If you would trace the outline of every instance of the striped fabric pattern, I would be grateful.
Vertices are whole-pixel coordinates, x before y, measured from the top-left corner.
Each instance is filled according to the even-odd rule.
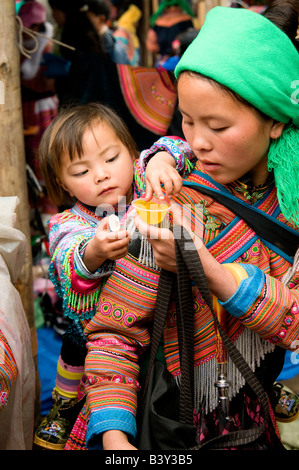
[[[111,408],[117,408],[135,416],[137,393],[139,389],[138,377],[139,373],[138,356],[150,345],[150,333],[148,328],[154,312],[159,273],[152,268],[139,264],[137,259],[130,255],[116,262],[116,266],[114,271],[107,281],[101,292],[100,304],[95,315],[88,324],[85,329],[88,353],[85,361],[86,389],[88,393],[87,402],[88,413],[96,412],[100,409]]]
[[[177,97],[176,91],[166,70],[158,70],[154,68],[138,67],[133,67],[129,65],[117,64],[118,73],[121,87],[125,101],[131,113],[138,123],[152,132],[158,135],[164,135],[169,127],[175,108]]]
[[[70,399],[77,397],[79,387],[84,370],[84,366],[72,366],[64,362],[61,355],[58,360],[56,376],[56,383],[55,388],[59,395],[62,397]]]
[[[266,339],[288,349],[298,336],[298,328],[299,316],[291,314],[297,309],[299,303],[298,280],[298,272],[286,288],[280,281],[290,266],[290,263],[269,249],[254,233],[245,222],[240,221],[233,223],[235,216],[225,207],[208,197],[190,188],[184,188],[176,201],[185,204],[200,203],[205,202],[208,214],[217,221],[216,228],[207,229],[207,215],[204,219],[205,228],[204,235],[204,241],[209,250],[219,262],[235,262],[255,265],[266,274],[266,280],[257,303],[258,308],[254,309],[256,315],[263,319],[264,328],[261,328],[261,321],[254,330]],[[194,321],[195,347],[195,366],[199,366],[215,357],[215,337],[212,316],[194,286],[194,305],[198,312]],[[164,334],[166,361],[169,369],[174,375],[180,375],[177,337],[174,305],[170,310]],[[259,204],[259,208],[271,215],[275,215],[277,219],[287,224],[279,209],[275,188],[273,185],[263,191],[264,198]],[[248,319],[253,314],[247,310],[242,318],[236,318],[232,310],[227,321],[227,331],[234,342],[239,337],[246,326],[253,327]],[[195,183],[203,184],[209,187],[217,189],[217,184],[207,176],[202,178],[199,161],[194,170],[186,179]],[[241,193],[242,183],[234,182],[226,187],[234,195],[245,201],[247,197]],[[178,151],[192,162],[193,155],[187,143],[179,140]],[[172,153],[174,144],[178,142],[164,137],[155,144]],[[285,334],[284,321],[288,324],[291,331],[289,335]]]
[[[6,405],[11,391],[12,387],[16,380],[18,372],[16,363],[11,349],[4,335],[0,329],[0,409]]]

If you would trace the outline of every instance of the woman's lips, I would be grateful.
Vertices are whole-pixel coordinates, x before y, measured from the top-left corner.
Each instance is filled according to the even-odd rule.
[[[214,171],[220,168],[220,165],[215,163],[209,162],[203,162],[201,161],[202,168],[206,171]]]

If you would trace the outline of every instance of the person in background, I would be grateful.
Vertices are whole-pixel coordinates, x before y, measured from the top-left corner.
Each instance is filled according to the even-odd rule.
[[[32,338],[20,294],[15,287],[26,259],[26,237],[17,227],[16,209],[19,203],[19,198],[13,197],[0,197],[0,228],[1,232],[0,253],[0,286],[1,290],[0,309],[0,451],[32,450],[35,408],[35,369],[32,351]]]
[[[126,52],[130,65],[135,66],[141,65],[140,44],[139,38],[136,31],[138,26],[139,21],[142,16],[141,10],[135,5],[131,4],[128,8],[120,17],[117,21],[117,26],[113,34],[118,43],[122,44]]]
[[[23,32],[21,52],[23,47],[29,51],[29,58],[21,54],[21,86],[25,141],[25,145],[27,162],[40,180],[40,174],[36,158],[37,149],[44,131],[48,126],[57,114],[58,106],[58,99],[56,94],[55,79],[48,78],[46,74],[47,70],[43,63],[43,58],[45,54],[52,51],[52,44],[50,40],[53,36],[53,25],[46,20],[46,8],[40,3],[34,0],[26,1],[21,7],[18,14],[24,26],[34,31],[42,33],[46,37],[35,36],[36,40],[27,34]],[[35,48],[34,52],[30,53]]]
[[[172,50],[172,43],[179,34],[194,26],[193,21],[194,14],[189,4],[186,0],[163,0],[160,4],[156,12],[152,16],[150,20],[150,27],[147,34],[146,41],[147,50],[155,55],[155,66],[157,67],[169,57],[171,56]]]
[[[98,34],[102,43],[104,51],[114,63],[126,64],[130,63],[126,50],[123,46],[114,36],[113,31],[109,26],[108,22],[110,17],[110,7],[106,0],[86,0],[80,9],[81,12],[86,13],[86,15],[94,27]]]

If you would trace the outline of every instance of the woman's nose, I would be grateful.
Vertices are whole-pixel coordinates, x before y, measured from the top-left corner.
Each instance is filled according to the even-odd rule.
[[[212,143],[208,136],[202,133],[203,132],[199,132],[195,134],[193,138],[193,144],[192,146],[194,150],[201,151],[208,151],[212,150]]]

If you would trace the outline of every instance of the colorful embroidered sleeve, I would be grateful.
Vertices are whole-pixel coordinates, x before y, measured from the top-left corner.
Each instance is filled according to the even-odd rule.
[[[108,260],[94,273],[90,273],[84,265],[82,257],[84,249],[89,240],[94,237],[97,227],[97,220],[89,221],[80,216],[72,210],[67,210],[51,218],[49,225],[49,248],[51,256],[51,262],[49,268],[49,276],[55,287],[57,293],[63,300],[63,307],[65,314],[71,318],[81,320],[90,318],[94,315],[98,300],[101,286],[107,277],[113,270],[114,262]]]
[[[138,377],[139,373],[138,357],[150,343],[150,335],[148,327],[154,311],[159,275],[153,268],[141,265],[136,259],[129,255],[116,262],[116,266],[114,271],[107,281],[101,292],[101,301],[96,313],[85,329],[87,340],[87,354],[85,362],[85,368],[87,400],[87,416],[88,420],[87,437],[88,447],[94,442],[99,443],[101,433],[108,430],[120,430],[127,433],[132,443],[136,435],[136,424],[135,419],[137,404],[137,393],[139,389]]]
[[[225,302],[220,302],[229,313],[238,318],[247,327],[254,331],[265,339],[282,347],[288,349],[292,349],[298,347],[299,331],[299,271],[295,272],[286,286],[282,281],[275,278],[264,272],[254,265],[241,264],[247,273],[248,277],[240,282],[237,290],[233,296]]]
[[[1,330],[0,331],[0,414],[1,412],[1,408],[5,406],[7,402],[12,387],[17,377],[17,366],[13,354],[9,345],[6,339]]]
[[[192,152],[187,142],[183,140],[179,139],[174,139],[167,137],[162,137],[150,147],[150,149],[143,151],[140,156],[141,166],[145,172],[146,166],[150,158],[160,151],[167,151],[174,159],[176,163],[176,168],[183,176],[187,176],[196,163],[196,158]]]

